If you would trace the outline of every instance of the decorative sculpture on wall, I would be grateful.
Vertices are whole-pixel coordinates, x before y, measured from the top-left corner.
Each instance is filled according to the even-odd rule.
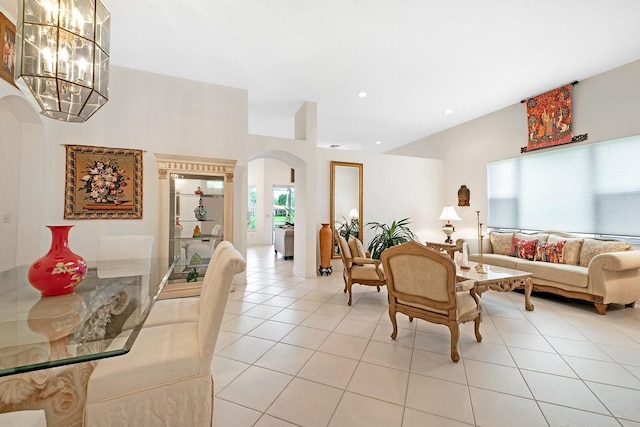
[[[458,206],[462,206],[465,207],[470,206],[470,190],[465,186],[467,185],[462,185],[458,191]]]

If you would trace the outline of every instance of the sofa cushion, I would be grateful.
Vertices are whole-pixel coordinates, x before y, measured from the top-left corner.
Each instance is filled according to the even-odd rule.
[[[563,249],[562,258],[561,263],[573,265],[578,265],[579,260],[580,256],[580,252],[582,245],[584,239],[580,238],[569,238],[550,234],[548,238],[548,242],[556,242],[565,241]]]
[[[512,243],[510,252],[510,256],[512,256],[529,260],[533,260],[536,252],[536,246],[538,242],[538,239],[525,240],[519,238],[514,235],[512,238]]]
[[[630,250],[631,246],[627,242],[617,241],[608,241],[585,238],[580,253],[579,265],[587,267],[592,258],[599,254],[603,253],[625,251]]]
[[[514,236],[520,239],[525,240],[529,240],[536,239],[545,243],[548,239],[549,234],[547,233],[537,233],[533,234],[519,233],[514,233]]]
[[[513,233],[490,232],[489,237],[492,248],[492,253],[500,255],[510,255],[511,248],[512,244]]]
[[[544,242],[538,241],[537,245],[535,250],[534,261],[538,261],[556,263],[563,263],[563,249],[566,241],[550,242]]]
[[[518,259],[516,269],[532,273],[534,284],[539,280],[547,282],[551,282],[560,283],[576,287],[586,288],[588,284],[588,269],[581,266],[576,266],[564,264],[545,263],[533,261],[527,261]]]

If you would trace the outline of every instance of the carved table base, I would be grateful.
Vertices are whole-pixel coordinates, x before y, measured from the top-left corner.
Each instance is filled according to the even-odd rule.
[[[26,372],[0,377],[0,413],[31,409],[44,410],[48,427],[82,427],[84,407],[86,402],[88,380],[98,362],[94,360]],[[104,339],[106,335],[115,336],[130,313],[127,309],[133,299],[125,290],[114,294],[97,308],[76,333],[75,343],[80,345],[76,348],[78,356],[95,353],[96,348],[103,351],[108,345],[109,341]],[[78,310],[72,303],[62,307],[55,322],[41,316],[33,308],[30,312],[29,325],[31,329],[49,337],[48,350],[41,344],[27,345],[15,354],[0,355],[7,358],[16,357],[29,359],[35,363],[48,354],[52,357],[68,356],[67,344],[70,339],[69,331],[63,328],[73,329],[79,322],[80,316],[76,316]],[[73,295],[66,298],[43,299],[36,305],[39,310],[51,310],[51,306],[60,306],[64,302],[69,302]],[[71,314],[65,316],[63,308]],[[82,314],[86,311],[83,304]]]
[[[532,274],[527,272],[500,267],[489,265],[484,265],[486,271],[482,273],[476,271],[475,267],[476,263],[470,263],[471,268],[467,269],[461,269],[458,265],[456,273],[458,281],[471,280],[475,282],[474,289],[479,295],[488,290],[492,290],[502,292],[507,292],[523,286],[525,290],[525,307],[527,311],[533,311],[534,307],[530,299],[533,287],[531,276]]]
[[[478,281],[474,287],[474,288],[479,295],[488,290],[492,290],[502,292],[508,292],[523,286],[525,289],[525,307],[527,311],[534,311],[534,306],[530,301],[533,285],[530,277],[524,277],[526,278],[503,279],[499,281],[487,282]]]
[[[8,412],[32,409],[44,409],[48,427],[81,427],[83,422],[83,411],[86,400],[87,382],[96,364],[95,361],[24,373],[0,378],[0,412]]]

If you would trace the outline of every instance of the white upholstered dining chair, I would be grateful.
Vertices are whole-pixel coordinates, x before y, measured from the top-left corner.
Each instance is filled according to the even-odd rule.
[[[203,286],[206,291],[201,296],[198,323],[182,322],[156,326],[142,329],[130,352],[126,355],[100,360],[88,381],[87,394],[84,416],[84,425],[89,427],[123,425],[130,426],[211,426],[213,417],[213,377],[211,368],[215,346],[229,293],[234,276],[245,270],[245,260],[235,248],[229,248],[222,253],[218,262],[212,265],[213,271],[205,277]]]
[[[207,279],[210,274],[213,274],[213,266],[218,263],[221,255],[228,249],[233,249],[233,244],[228,241],[222,241],[216,246],[204,276],[202,288],[200,296],[158,300],[155,304],[144,323],[144,328],[167,324],[183,322],[197,322],[199,315],[201,298],[206,298],[209,291],[208,286],[212,281]]]

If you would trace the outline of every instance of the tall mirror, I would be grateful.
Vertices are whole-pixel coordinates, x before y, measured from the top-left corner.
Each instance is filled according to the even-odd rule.
[[[362,241],[363,237],[363,164],[347,162],[330,161],[330,220],[332,232],[338,231],[339,233],[347,238],[352,235]],[[336,242],[334,242],[333,249],[333,258],[339,258],[339,253]]]

